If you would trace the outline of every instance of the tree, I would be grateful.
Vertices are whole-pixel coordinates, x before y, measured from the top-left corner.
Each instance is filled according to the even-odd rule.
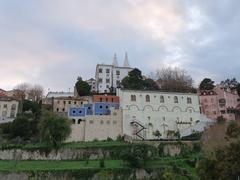
[[[85,81],[83,81],[81,77],[78,77],[76,84],[75,82],[75,87],[77,91],[79,96],[87,96],[91,94],[91,86]]]
[[[191,76],[187,74],[186,70],[178,68],[174,68],[168,67],[170,68],[162,68],[162,69],[157,71],[155,75],[155,78],[160,88],[160,90],[170,92],[196,92],[196,90],[193,86],[193,80]]]
[[[146,90],[159,90],[159,86],[157,84],[153,79],[148,78],[144,80],[144,86]]]
[[[68,136],[70,135],[71,131],[70,121],[64,117],[61,117],[51,113],[45,113],[42,118],[38,126],[40,134],[41,141],[46,143],[54,147],[59,147],[63,141],[65,141]]]
[[[140,70],[136,68],[129,72],[128,76],[123,79],[121,83],[121,84],[125,89],[140,90],[158,90],[159,88],[155,81],[149,78],[144,79]]]
[[[34,84],[36,85],[31,86],[28,91],[29,100],[30,99],[34,101],[38,101],[42,98],[43,94],[43,87],[40,85]]]
[[[227,79],[223,81],[221,81],[220,85],[224,87],[225,89],[229,89],[228,88],[232,90],[235,90],[237,87],[238,83],[236,79],[237,78],[233,78],[231,79]]]
[[[210,78],[206,78],[202,80],[199,87],[200,90],[211,90],[215,87],[214,83],[215,82],[210,79]]]
[[[144,81],[140,70],[136,68],[134,69],[133,70],[129,72],[128,76],[123,79],[121,83],[124,88],[127,89],[131,89],[133,90],[142,89],[140,90],[144,89]]]
[[[157,131],[153,132],[153,135],[157,137],[159,139],[161,136],[162,135],[159,130],[155,130]]]
[[[22,115],[20,116],[19,116],[14,120],[10,126],[10,138],[14,138],[19,137],[25,139],[23,140],[27,140],[31,139],[33,134],[34,134],[34,130],[31,125],[32,117],[31,115]]]

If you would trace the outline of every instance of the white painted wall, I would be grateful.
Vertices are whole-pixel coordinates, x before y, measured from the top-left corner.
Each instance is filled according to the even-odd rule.
[[[0,100],[0,123],[4,123],[12,121],[16,118],[18,111],[18,107],[19,105],[18,101],[14,100]],[[12,105],[15,105],[16,109],[14,110],[12,109]],[[12,116],[11,114],[12,111]]]
[[[158,129],[165,139],[167,130],[178,131],[183,132],[195,125],[200,120],[199,101],[197,94],[192,94],[178,93],[149,91],[123,90],[117,89],[117,94],[120,98],[120,106],[123,112],[123,134],[125,134],[136,138],[134,131],[135,127],[137,132],[140,128],[130,124],[134,120],[139,122],[147,129],[140,133],[146,139],[152,139],[156,138],[152,133]],[[131,95],[136,95],[136,102],[131,101]],[[164,103],[160,103],[160,95],[164,96]],[[150,102],[146,102],[145,98],[148,94],[150,97]],[[187,103],[187,99],[188,97],[192,99],[192,103],[190,104]],[[174,96],[178,97],[178,103],[174,103]],[[190,123],[188,124],[177,124],[177,122]]]

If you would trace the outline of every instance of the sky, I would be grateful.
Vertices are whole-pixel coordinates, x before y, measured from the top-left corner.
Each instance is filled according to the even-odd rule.
[[[164,67],[177,67],[185,69],[193,77],[196,87],[202,79],[206,77],[212,78],[215,82],[235,77],[240,81],[240,19],[240,0],[131,0],[23,0],[0,0],[0,88],[10,90],[18,84],[26,82],[33,84],[41,84],[46,90],[55,91],[71,91],[78,76],[88,79],[95,76],[96,63],[112,64],[113,54],[116,53],[119,65],[123,64],[125,52],[128,53],[130,65],[138,68],[146,75]]]

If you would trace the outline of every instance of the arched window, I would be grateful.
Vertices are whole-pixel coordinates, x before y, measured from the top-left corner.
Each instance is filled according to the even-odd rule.
[[[192,99],[189,97],[187,97],[187,104],[192,104]]]
[[[164,103],[164,96],[160,96],[160,103]]]
[[[147,95],[146,95],[145,99],[146,97],[146,102],[150,102],[150,97],[151,96]]]
[[[131,95],[131,101],[134,101],[135,103],[136,99],[136,95]]]
[[[176,96],[174,96],[174,103],[178,103],[178,97]]]
[[[79,123],[83,120],[82,119],[78,119],[78,124],[81,124]]]
[[[72,119],[72,124],[75,124],[76,120],[75,122],[75,119]]]

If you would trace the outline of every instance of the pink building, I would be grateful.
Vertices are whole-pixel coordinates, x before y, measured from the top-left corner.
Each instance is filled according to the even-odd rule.
[[[239,97],[236,91],[232,91],[229,89],[225,89],[219,85],[218,85],[212,90],[207,90],[199,92],[199,96],[201,112],[207,116],[208,118],[216,120],[218,117],[222,116],[227,120],[236,120],[236,116],[233,112],[233,110],[235,110],[239,104],[238,99],[240,98]]]

